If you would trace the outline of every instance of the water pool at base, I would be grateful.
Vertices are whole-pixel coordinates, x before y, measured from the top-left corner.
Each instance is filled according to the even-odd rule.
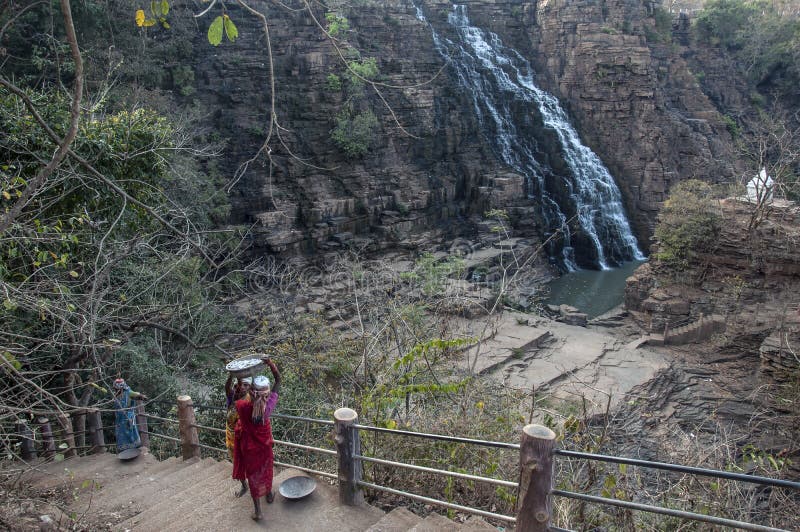
[[[635,269],[646,261],[631,261],[618,268],[607,270],[579,270],[568,273],[549,283],[550,293],[547,303],[554,305],[566,304],[577,308],[582,312],[586,313],[590,319],[598,316],[612,309],[622,303],[623,299],[626,279],[631,275]]]

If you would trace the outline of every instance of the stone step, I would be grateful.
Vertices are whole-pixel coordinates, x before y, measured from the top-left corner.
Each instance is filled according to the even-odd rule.
[[[211,458],[205,458],[180,470],[173,474],[163,478],[159,481],[158,488],[138,497],[135,502],[145,508],[148,508],[156,504],[166,497],[170,497],[175,493],[191,489],[193,483],[204,477],[212,466],[218,462]]]
[[[240,486],[239,481],[231,478],[232,466],[229,462],[222,462],[226,467],[226,473],[223,479],[218,481],[215,485],[209,486],[199,492],[191,499],[193,507],[191,511],[184,512],[163,525],[160,532],[182,532],[195,529],[198,523],[214,522],[223,509],[238,501],[235,494]],[[244,494],[245,500],[249,499],[249,495]]]
[[[146,482],[153,482],[157,476],[167,474],[182,466],[182,461],[173,458],[162,462],[157,461],[140,471],[138,475],[134,475],[127,477],[125,482],[115,482],[113,478],[108,479],[98,495],[98,503],[103,503],[107,500],[114,500],[124,493],[128,494],[137,489]]]
[[[398,507],[386,514],[377,522],[365,531],[368,532],[405,532],[416,526],[420,521],[419,517],[403,507]]]
[[[155,475],[150,475],[147,471],[143,471],[140,475],[129,479],[126,483],[115,483],[106,490],[100,493],[99,502],[104,504],[110,508],[116,507],[113,505],[119,505],[120,501],[125,500],[124,506],[129,506],[134,500],[139,501],[140,499],[157,490],[169,479],[180,474],[186,469],[198,463],[198,459],[194,458],[186,461],[180,460],[176,461],[172,465]]]
[[[460,525],[444,516],[436,513],[432,513],[426,517],[416,525],[408,529],[409,532],[456,532],[461,529]]]
[[[478,516],[472,516],[465,521],[465,522],[461,524],[460,530],[463,532],[498,532],[498,528],[491,525]],[[511,525],[510,525],[505,529],[511,529]]]
[[[127,521],[120,524],[120,529],[150,530],[159,531],[163,530],[165,525],[183,516],[185,511],[192,512],[200,501],[205,500],[204,496],[209,489],[218,489],[230,472],[228,467],[221,463],[216,463],[209,466],[191,482],[187,482],[188,486],[183,490],[177,490],[154,505],[141,508],[141,512]]]
[[[116,460],[116,456],[109,453],[103,453],[95,455],[78,457],[56,462],[45,461],[41,460],[32,465],[30,469],[23,474],[21,480],[32,487],[39,488],[46,488],[70,482],[75,478],[77,471],[82,476],[91,476],[91,471],[101,468],[105,464],[109,464]]]

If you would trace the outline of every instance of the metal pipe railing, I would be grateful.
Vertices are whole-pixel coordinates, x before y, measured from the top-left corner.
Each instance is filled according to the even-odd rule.
[[[354,428],[375,432],[386,433],[403,436],[410,436],[441,441],[470,444],[488,447],[516,450],[520,450],[520,445],[503,442],[498,442],[460,437],[458,437],[418,432],[406,431],[396,429],[392,429],[355,424]]]
[[[329,455],[335,456],[337,455],[336,451],[332,450],[292,443],[275,439],[274,443],[290,447],[302,449]]]
[[[671,516],[694,521],[704,522],[719,525],[747,530],[773,532],[786,532],[780,529],[712,516],[654,506],[645,504],[575,493],[561,490],[553,490],[552,495],[590,502],[646,512]]]
[[[476,481],[512,488],[517,488],[519,483],[473,475],[415,465],[375,458],[360,455],[356,455],[352,458],[360,459],[366,462],[374,463],[424,472],[459,478],[467,480]]]
[[[490,512],[456,504],[403,491],[362,481],[358,481],[359,486],[389,493],[434,505],[456,510],[513,523],[516,523],[516,518],[509,516]]]
[[[554,454],[562,456],[630,465],[710,477],[782,487],[800,489],[800,483],[787,480],[715,470],[703,468],[628,458],[565,450],[556,450]]]

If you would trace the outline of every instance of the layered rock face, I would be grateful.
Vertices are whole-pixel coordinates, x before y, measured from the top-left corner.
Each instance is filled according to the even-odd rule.
[[[712,181],[729,180],[734,174],[730,138],[720,115],[702,91],[681,55],[687,49],[680,43],[669,44],[671,28],[669,14],[661,14],[660,25],[656,23],[657,3],[638,0],[610,0],[600,3],[587,0],[539,0],[536,5],[536,25],[531,28],[531,40],[535,49],[533,58],[550,84],[549,88],[566,102],[586,142],[598,153],[615,176],[627,202],[628,212],[641,240],[646,241],[652,233],[656,213],[673,183],[692,177]]]
[[[642,265],[626,283],[625,305],[637,321],[652,332],[660,333],[665,327],[715,313],[727,317],[727,336],[760,344],[763,368],[774,374],[797,370],[800,366],[796,354],[800,348],[798,333],[800,321],[798,310],[800,287],[800,206],[784,200],[776,200],[764,210],[757,210],[754,204],[738,199],[726,199],[720,203],[723,222],[715,250],[711,253],[697,255],[689,270],[670,276],[650,264]]]
[[[349,93],[330,87],[329,76],[346,77],[346,70],[335,49],[306,11],[294,12],[257,0],[251,5],[267,13],[273,46],[276,116],[282,129],[272,129],[271,161],[258,151],[270,129],[269,61],[259,20],[233,5],[227,7],[239,27],[239,40],[210,48],[202,31],[195,34],[195,104],[209,112],[208,123],[229,144],[217,168],[228,180],[233,223],[252,224],[254,252],[293,254],[330,250],[353,244],[369,249],[389,248],[413,230],[440,226],[451,234],[474,230],[463,221],[490,208],[508,208],[518,228],[531,236],[540,229],[525,188],[525,178],[504,166],[492,153],[466,97],[433,45],[430,28],[415,16],[415,6],[408,0],[370,3],[342,11],[353,29],[342,36],[361,51],[361,58],[376,57],[382,85],[380,97],[367,85],[359,105],[378,116],[365,156],[349,160],[331,139],[336,115],[351,104]],[[601,156],[616,178],[640,242],[649,237],[656,212],[671,183],[690,176],[713,180],[731,175],[727,131],[710,102],[703,95],[681,59],[646,35],[654,25],[652,7],[637,1],[616,0],[603,3],[552,1],[469,1],[471,21],[494,32],[539,66],[542,85],[565,102],[583,139]],[[442,26],[452,5],[441,0],[419,1],[431,24]],[[551,163],[560,166],[558,151],[544,132],[540,143]],[[324,11],[314,13],[324,25]]]

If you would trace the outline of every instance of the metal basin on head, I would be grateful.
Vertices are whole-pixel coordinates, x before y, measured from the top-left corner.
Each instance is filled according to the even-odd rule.
[[[313,492],[316,486],[315,480],[306,476],[295,476],[289,478],[282,482],[279,488],[279,492],[285,499],[300,499],[307,496]]]

